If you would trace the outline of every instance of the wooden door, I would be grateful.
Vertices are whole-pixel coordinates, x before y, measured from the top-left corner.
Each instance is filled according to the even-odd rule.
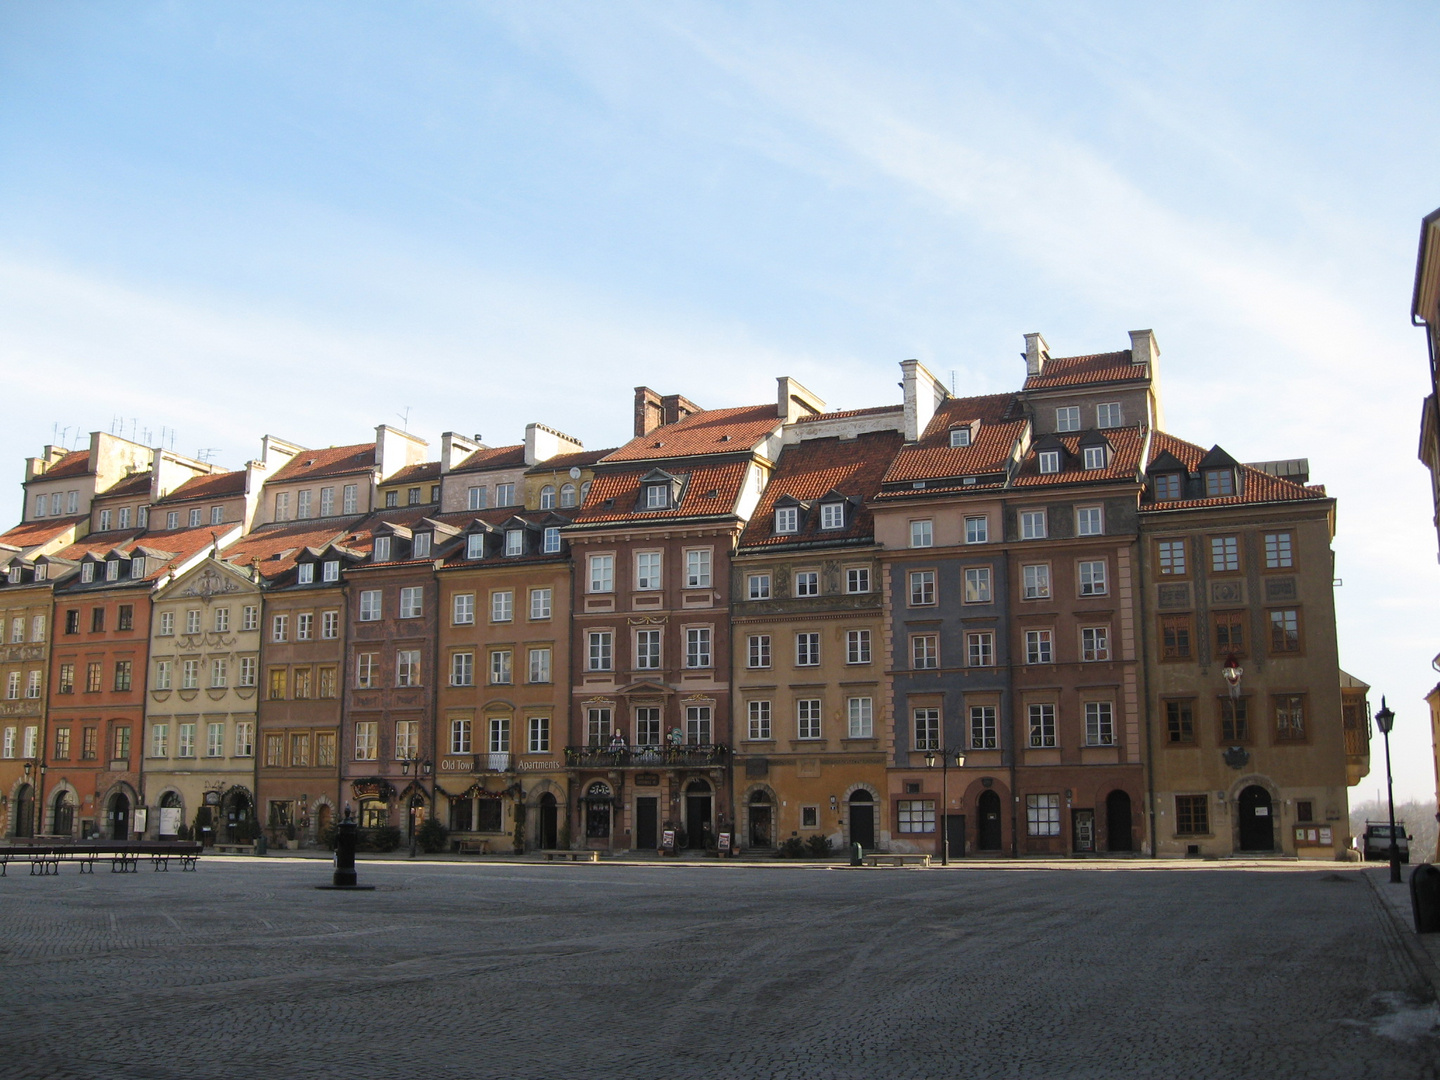
[[[945,834],[948,845],[948,857],[953,858],[965,856],[966,850],[966,816],[962,814],[945,814]]]

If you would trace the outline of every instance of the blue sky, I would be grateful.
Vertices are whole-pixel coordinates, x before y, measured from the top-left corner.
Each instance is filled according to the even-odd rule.
[[[1423,694],[1432,686],[1439,573],[1425,471],[1415,459],[1426,352],[1408,317],[1419,217],[1440,205],[1439,148],[1423,127],[1440,82],[1430,53],[1440,19],[1433,5],[865,4],[47,4],[0,5],[0,361],[7,376],[0,453],[16,480],[1,506],[16,519],[23,460],[62,430],[108,429],[117,415],[238,467],[268,432],[316,446],[359,441],[409,407],[409,427],[434,441],[449,428],[511,443],[536,419],[602,447],[626,438],[632,387],[642,383],[716,407],[771,399],[776,375],[794,375],[840,409],[896,401],[897,361],[917,356],[966,394],[1018,386],[1023,332],[1043,331],[1057,355],[1125,348],[1128,329],[1156,329],[1169,429],[1249,461],[1304,455],[1339,502],[1336,550],[1342,663],[1397,709],[1397,794],[1434,794]]]

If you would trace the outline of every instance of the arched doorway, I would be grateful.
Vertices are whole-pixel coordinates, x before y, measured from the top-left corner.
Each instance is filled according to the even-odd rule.
[[[317,807],[316,818],[317,840],[324,843],[329,834],[333,819],[333,809],[328,803],[322,803]]]
[[[876,847],[874,800],[870,792],[860,788],[850,795],[848,810],[850,825],[850,839],[853,844],[858,842],[864,850],[872,850]]]
[[[704,849],[707,845],[707,836],[711,831],[713,798],[710,785],[705,780],[695,779],[686,784],[685,794],[687,846],[692,849]]]
[[[602,781],[595,781],[588,786],[584,798],[585,830],[587,843],[602,846],[607,845],[611,835],[613,792],[609,785]]]
[[[977,800],[977,849],[983,851],[1001,851],[1003,842],[1000,798],[995,791],[987,789],[981,793]]]
[[[180,827],[183,823],[183,810],[181,796],[173,790],[162,794],[159,803],[158,835],[162,838],[176,836]]]
[[[1274,834],[1271,796],[1266,789],[1258,785],[1250,785],[1241,792],[1238,800],[1239,810],[1239,848],[1244,851],[1274,851]]]
[[[1132,806],[1129,794],[1123,790],[1115,789],[1106,798],[1106,826],[1107,850],[1111,852],[1128,852],[1133,850]]]
[[[539,826],[538,833],[539,847],[543,850],[554,850],[558,848],[558,803],[554,795],[547,792],[541,796],[539,807]]]
[[[115,841],[124,841],[129,839],[131,803],[128,796],[121,792],[117,792],[111,797],[108,808],[108,816],[110,825],[111,839]]]
[[[423,793],[417,790],[409,796],[407,803],[407,839],[414,840],[420,827],[424,824],[426,803]]]
[[[69,837],[73,835],[74,823],[75,802],[72,793],[67,789],[62,789],[56,793],[52,805],[52,835]]]
[[[243,831],[248,832],[247,826],[253,819],[253,803],[249,793],[245,788],[233,787],[225,794],[221,805],[222,819],[221,824],[225,832],[225,843],[241,842],[239,834]]]
[[[770,848],[774,846],[774,812],[772,796],[768,790],[761,788],[751,792],[748,801],[749,846],[756,848]]]
[[[17,837],[33,837],[35,829],[35,790],[30,784],[22,784],[15,797],[15,811],[13,835]]]

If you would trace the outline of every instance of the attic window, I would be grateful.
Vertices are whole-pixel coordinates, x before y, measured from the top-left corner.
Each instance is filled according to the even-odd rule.
[[[836,501],[821,504],[821,530],[837,530],[845,528],[845,503]]]
[[[407,490],[407,505],[420,505],[421,487],[412,487]]]
[[[376,536],[374,543],[373,556],[372,561],[377,562],[385,562],[390,560],[391,554],[391,538],[388,536]]]
[[[520,529],[510,529],[505,532],[505,545],[504,552],[506,556],[516,556],[524,554],[524,532]]]
[[[412,544],[412,557],[417,559],[428,557],[431,551],[432,539],[432,534],[428,532],[414,533]]]
[[[1182,497],[1182,482],[1181,475],[1177,473],[1166,473],[1154,477],[1154,497],[1156,501],[1164,501],[1177,500]]]
[[[147,559],[143,556],[139,556],[131,559],[130,564],[130,577],[134,580],[139,580],[144,578],[146,574],[146,565]]]
[[[119,580],[120,563],[118,559],[113,559],[106,562],[106,581],[115,581]]]
[[[472,533],[467,536],[466,559],[482,559],[484,555],[484,533]]]
[[[1206,496],[1210,497],[1227,496],[1235,494],[1235,478],[1233,469],[1214,469],[1205,471],[1204,475]]]
[[[20,584],[21,580],[21,568],[18,566],[11,566],[8,572],[8,580],[10,584]]]
[[[646,484],[645,489],[644,505],[646,509],[664,509],[670,506],[670,492],[668,484]]]
[[[798,508],[792,506],[775,509],[775,534],[792,534],[798,532]]]
[[[82,583],[90,583],[94,581],[95,569],[95,564],[87,562],[82,565],[81,570],[81,579]]]
[[[1057,474],[1060,470],[1060,454],[1058,450],[1045,450],[1038,453],[1039,471],[1043,474]]]
[[[314,577],[314,563],[305,562],[297,565],[297,583],[302,584],[308,584],[313,583]]]
[[[1106,465],[1106,447],[1099,445],[1084,447],[1083,462],[1085,470],[1092,470],[1103,469]]]
[[[967,426],[952,428],[950,431],[950,447],[963,447],[971,445],[971,429]]]
[[[38,582],[46,580],[48,575],[48,565],[43,563],[37,563],[34,568],[34,580]]]
[[[339,573],[340,565],[338,560],[327,560],[322,565],[322,580],[325,582],[335,582],[339,580]]]

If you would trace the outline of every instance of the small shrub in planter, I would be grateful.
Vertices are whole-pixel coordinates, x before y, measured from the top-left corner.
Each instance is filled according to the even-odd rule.
[[[797,837],[789,837],[776,849],[776,858],[803,858],[806,852],[805,843]]]
[[[816,835],[809,838],[805,843],[805,852],[809,857],[818,858],[824,858],[830,856],[832,852],[831,843],[827,837],[820,835]]]
[[[193,839],[193,831],[189,825],[182,824],[177,827],[176,836],[178,840],[189,841]]]
[[[338,833],[338,827],[332,823],[319,831],[318,840],[322,848],[330,850],[334,850],[336,846],[336,840]]]
[[[439,821],[432,817],[426,820],[419,828],[416,833],[416,839],[421,850],[428,854],[438,853],[447,850],[448,831]]]

